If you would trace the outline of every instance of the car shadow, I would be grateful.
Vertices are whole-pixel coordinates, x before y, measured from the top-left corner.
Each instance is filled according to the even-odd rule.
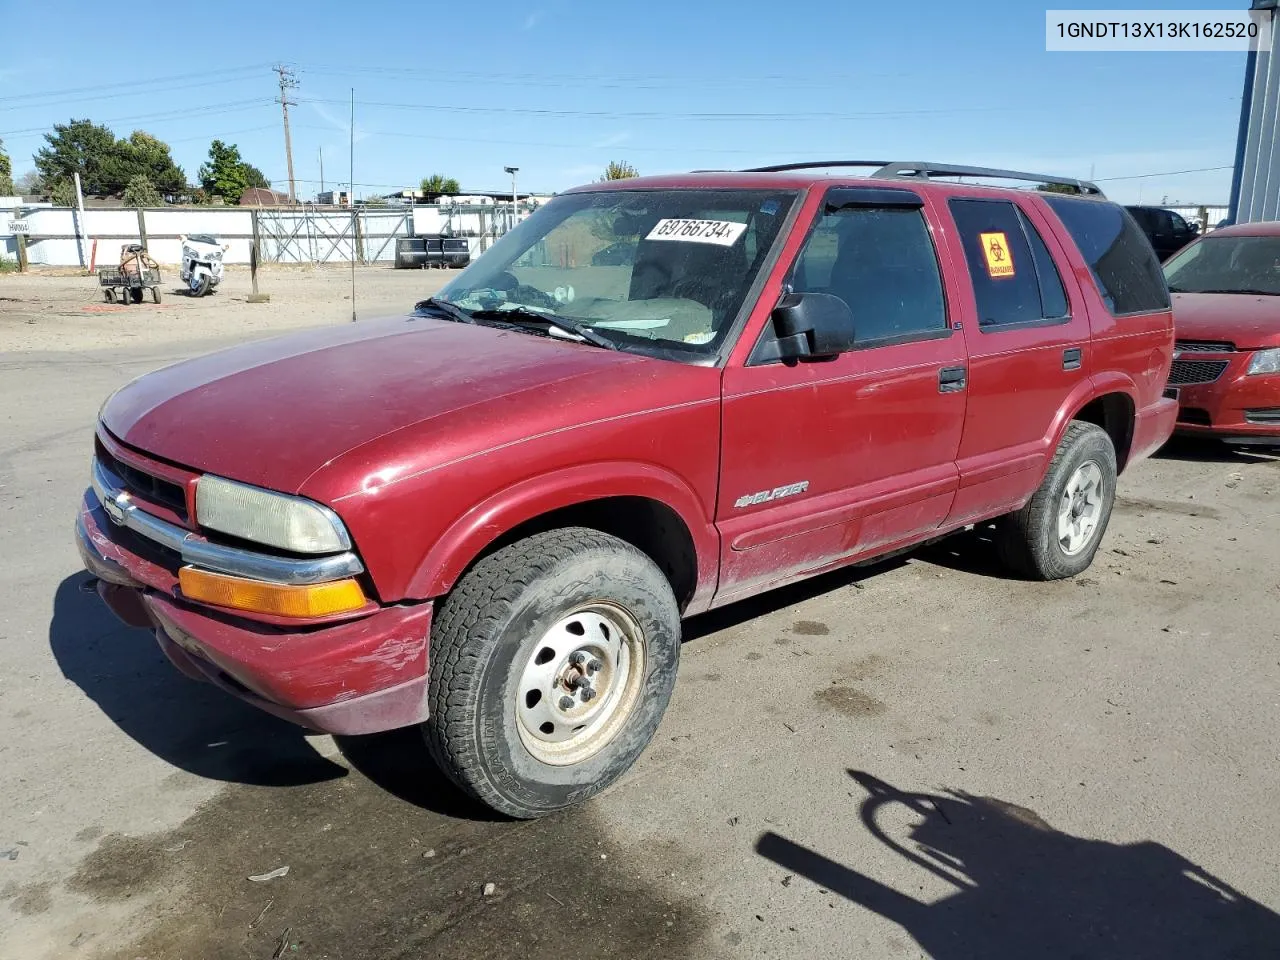
[[[150,632],[120,623],[96,594],[82,589],[92,578],[83,572],[65,578],[56,590],[48,636],[51,651],[63,675],[83,691],[116,726],[144,748],[173,766],[208,779],[265,786],[288,786],[315,783],[344,776],[348,770],[316,753],[302,728],[259,711],[212,686],[185,677],[168,661]]]
[[[420,729],[413,727],[362,736],[343,736],[334,738],[344,759],[359,773],[383,790],[405,802],[448,818],[481,822],[503,822],[508,819],[463,792],[448,779],[431,757]]]
[[[683,641],[688,642],[835,591],[859,584],[864,581],[902,566],[910,559],[911,554],[907,553],[880,560],[868,565],[847,567],[766,592],[687,619],[683,626]]]
[[[996,526],[989,522],[977,525],[971,529],[960,531],[915,551],[914,556],[918,561],[972,575],[1004,580],[1024,579],[1001,559],[996,544]]]
[[[1280,460],[1280,439],[1275,447],[1235,445],[1217,439],[1180,436],[1174,436],[1152,456],[1156,459],[1211,463],[1272,463]]]
[[[865,828],[891,851],[954,889],[932,902],[923,902],[829,856],[769,831],[759,836],[755,851],[778,866],[901,926],[932,960],[972,960],[994,958],[1166,960],[1183,957],[1199,960],[1234,960],[1275,956],[1280,939],[1280,916],[1177,853],[1153,841],[1123,844],[1078,837],[1055,830],[1033,811],[998,799],[953,791],[937,794],[904,792],[868,774],[848,771],[866,793],[858,813]],[[914,821],[903,841],[877,819],[885,807],[898,807],[886,820],[900,825],[904,810]]]

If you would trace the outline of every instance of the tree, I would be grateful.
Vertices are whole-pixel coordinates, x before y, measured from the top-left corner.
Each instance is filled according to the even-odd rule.
[[[4,150],[3,141],[0,139],[0,196],[10,196],[14,194],[14,184],[12,178],[12,166],[10,158]]]
[[[46,146],[37,151],[34,158],[36,167],[47,190],[52,194],[56,184],[73,181],[74,174],[80,173],[82,190],[88,194],[110,194],[112,186],[119,187],[124,185],[108,183],[108,179],[114,172],[109,169],[115,158],[117,140],[108,128],[84,119],[55,125],[52,133],[45,133]]]
[[[1036,189],[1041,192],[1075,194],[1080,193],[1080,190],[1075,186],[1068,184],[1051,182],[1040,185]]]
[[[127,141],[122,140],[117,143],[119,155],[118,164],[123,182],[130,186],[136,177],[144,176],[160,194],[175,195],[185,192],[187,187],[185,174],[174,162],[167,144],[144,131],[135,130]]]
[[[254,188],[271,189],[271,183],[259,169],[252,165],[245,162],[243,167],[249,188]]]
[[[421,192],[430,195],[456,195],[461,192],[459,183],[457,179],[437,173],[422,179],[420,186]]]
[[[163,198],[153,183],[143,174],[136,174],[130,181],[123,195],[123,201],[126,206],[135,208],[160,206],[163,202]]]
[[[42,190],[41,181],[38,173],[34,170],[29,170],[18,178],[15,182],[15,190],[22,195],[33,195],[38,193]]]
[[[633,178],[639,176],[638,171],[630,164],[626,162],[621,162],[611,161],[606,168],[603,175],[600,179],[601,182]]]
[[[75,207],[77,203],[76,193],[72,180],[62,179],[46,185],[45,189],[51,200],[56,206],[67,207]]]
[[[242,194],[251,187],[270,188],[270,183],[259,170],[242,159],[238,148],[235,144],[228,145],[220,140],[213,140],[209,150],[209,162],[200,167],[198,175],[204,193],[209,199],[220,197],[227,203],[238,203]]]
[[[134,131],[129,139],[117,139],[108,128],[85,119],[55,125],[52,133],[45,134],[46,144],[35,155],[36,167],[42,183],[50,193],[59,182],[71,182],[78,172],[84,194],[120,196],[135,176],[144,175],[161,193],[174,194],[182,192],[186,185],[185,173],[174,163],[168,144],[143,131]]]

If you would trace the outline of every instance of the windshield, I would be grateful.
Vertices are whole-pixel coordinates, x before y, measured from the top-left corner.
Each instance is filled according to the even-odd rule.
[[[794,191],[622,190],[563,195],[555,198],[506,235],[440,292],[437,298],[491,319],[493,311],[534,311],[571,320],[608,338],[621,349],[689,352],[695,356],[713,353],[726,337],[797,196]]]
[[[1257,293],[1280,296],[1280,237],[1252,236],[1210,237],[1191,245],[1169,260],[1163,269],[1172,292]]]

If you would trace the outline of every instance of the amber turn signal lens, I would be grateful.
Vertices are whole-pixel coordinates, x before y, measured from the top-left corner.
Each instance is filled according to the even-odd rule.
[[[230,608],[285,617],[308,618],[320,617],[359,609],[368,602],[357,580],[348,579],[311,585],[286,585],[233,577],[186,566],[179,569],[179,582],[182,593],[187,599]]]

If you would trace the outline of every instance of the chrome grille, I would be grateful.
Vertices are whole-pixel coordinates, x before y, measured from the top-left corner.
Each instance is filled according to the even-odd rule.
[[[1212,383],[1218,379],[1228,366],[1228,361],[1188,360],[1176,360],[1172,362],[1168,385],[1177,386]]]
[[[1184,353],[1230,353],[1235,352],[1234,343],[1222,341],[1207,341],[1177,340],[1175,344],[1175,350]]]
[[[144,500],[167,507],[175,512],[182,520],[186,520],[186,499],[184,489],[177,484],[161,479],[129,465],[114,457],[99,443],[96,455],[99,462],[123,482],[125,489]]]

